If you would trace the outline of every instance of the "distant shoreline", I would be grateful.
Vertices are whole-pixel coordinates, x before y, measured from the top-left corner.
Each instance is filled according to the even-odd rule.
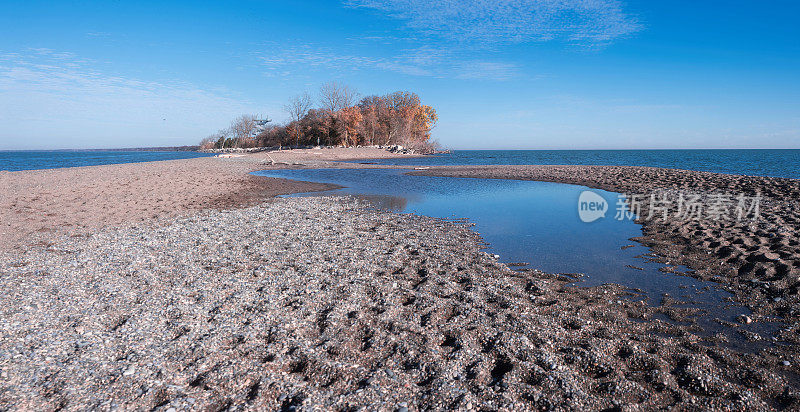
[[[107,151],[117,152],[121,151],[128,152],[175,152],[190,151],[199,152],[200,150],[199,146],[174,146],[170,147],[152,147],[130,148],[101,148],[79,149],[12,149],[0,150],[0,152],[109,152]]]
[[[152,151],[200,151],[199,146],[184,146],[162,147],[155,147],[133,148],[128,148],[106,149],[90,149],[87,151]]]

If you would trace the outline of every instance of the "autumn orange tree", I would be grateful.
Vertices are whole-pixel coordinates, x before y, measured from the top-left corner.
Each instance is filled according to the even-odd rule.
[[[343,135],[341,143],[345,146],[354,146],[360,144],[362,137],[358,135],[359,126],[363,120],[363,116],[360,110],[357,106],[351,106],[340,110],[337,114],[337,123],[341,130],[340,135]]]
[[[373,145],[377,134],[379,136],[383,134],[381,129],[380,118],[385,111],[386,107],[385,99],[379,96],[367,96],[359,102],[358,107],[362,114],[362,121],[360,124],[360,132],[366,141],[366,144]]]
[[[431,137],[431,132],[438,121],[438,115],[433,107],[426,105],[419,105],[417,109],[414,119],[413,131],[415,140],[420,141],[429,141]]]
[[[324,139],[329,145],[351,146],[364,145],[401,145],[423,151],[431,150],[433,146],[431,133],[438,121],[438,115],[433,107],[422,104],[420,97],[415,92],[399,91],[380,96],[374,95],[367,96],[357,101],[358,93],[351,87],[332,82],[322,85],[318,94],[319,108],[312,108],[311,97],[307,94],[302,94],[291,99],[284,107],[289,117],[288,123],[264,128],[256,138],[249,137],[251,133],[237,130],[236,135],[248,135],[247,139],[231,139],[231,144],[224,147],[235,147],[239,144],[282,147],[286,142],[295,146],[319,145]],[[206,138],[204,147],[223,147],[214,143],[213,138]],[[244,117],[236,119],[246,127],[250,122],[243,122]]]

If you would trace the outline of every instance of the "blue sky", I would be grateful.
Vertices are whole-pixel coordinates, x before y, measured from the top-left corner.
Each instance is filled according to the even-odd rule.
[[[800,148],[800,6],[795,2],[592,0],[471,0],[455,1],[392,0],[197,2],[50,2],[3,0],[0,13],[0,149],[93,148],[192,144],[223,127],[241,113],[259,113],[281,122],[287,117],[281,107],[290,97],[306,90],[314,94],[321,83],[332,80],[349,84],[364,94],[380,94],[398,90],[414,91],[438,110],[440,121],[433,134],[447,148],[602,149],[669,148]]]

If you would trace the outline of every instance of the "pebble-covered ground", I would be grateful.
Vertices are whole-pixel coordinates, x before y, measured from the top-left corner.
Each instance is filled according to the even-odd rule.
[[[796,360],[736,353],[704,343],[688,331],[653,318],[649,308],[631,300],[617,287],[577,288],[569,285],[570,279],[533,271],[515,272],[481,250],[481,239],[464,224],[373,210],[349,198],[282,198],[245,209],[202,212],[194,216],[99,231],[87,236],[61,238],[0,258],[0,410],[152,409],[419,410],[450,408],[492,410],[706,409],[751,410],[800,409],[800,396],[792,380]]]

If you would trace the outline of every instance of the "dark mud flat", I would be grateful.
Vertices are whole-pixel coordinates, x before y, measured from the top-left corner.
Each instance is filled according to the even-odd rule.
[[[0,260],[0,371],[0,409],[275,409],[482,409],[486,410],[702,408],[764,410],[800,407],[800,395],[785,375],[795,368],[793,361],[768,354],[739,354],[723,348],[707,347],[690,331],[653,318],[652,309],[626,299],[628,293],[615,286],[571,288],[572,279],[529,270],[513,271],[481,250],[482,240],[466,226],[438,219],[376,211],[349,198],[291,198],[233,211],[211,212],[152,225],[104,230],[86,237],[66,238]]]

